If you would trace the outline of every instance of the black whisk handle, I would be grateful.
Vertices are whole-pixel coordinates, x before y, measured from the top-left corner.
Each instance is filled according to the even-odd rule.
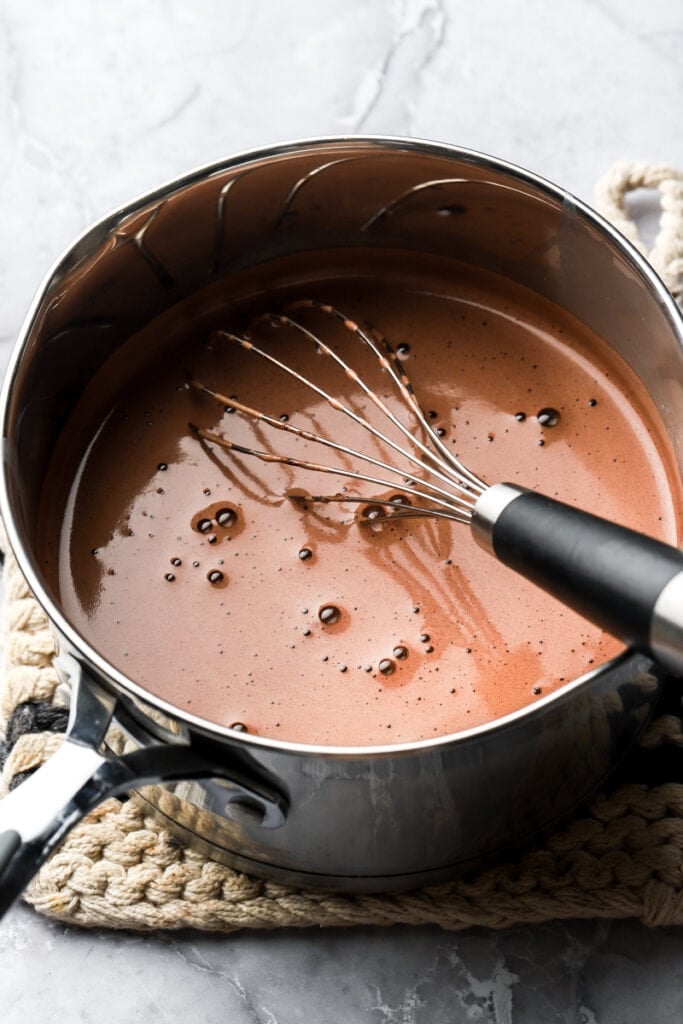
[[[646,651],[675,673],[683,675],[683,553],[675,548],[591,514],[512,484],[495,484],[478,499],[473,512],[472,531],[479,543],[497,558],[570,607],[631,646]]]

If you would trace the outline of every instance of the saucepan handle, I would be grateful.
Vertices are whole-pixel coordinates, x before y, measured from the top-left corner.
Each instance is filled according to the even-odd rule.
[[[188,740],[161,742],[153,740],[128,754],[113,757],[100,751],[117,705],[117,698],[85,674],[77,660],[69,656],[60,660],[72,683],[71,715],[65,740],[55,754],[30,777],[0,801],[0,918],[9,909],[47,858],[59,845],[73,826],[89,811],[105,799],[139,786],[199,778],[218,778],[230,784],[225,800],[259,815],[261,828],[275,828],[283,823],[287,810],[287,800],[270,782],[247,770],[226,751],[215,760],[195,751]]]
[[[73,825],[100,801],[115,792],[114,774],[107,771],[108,761],[93,749],[68,739],[44,765],[0,802],[0,917],[12,905],[44,861],[59,844]]]

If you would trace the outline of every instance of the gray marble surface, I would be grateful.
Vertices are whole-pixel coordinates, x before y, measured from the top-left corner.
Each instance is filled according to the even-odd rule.
[[[354,132],[406,134],[454,142],[520,163],[591,201],[593,183],[616,158],[658,160],[682,166],[683,9],[679,0],[555,0],[194,0],[122,0],[108,5],[80,0],[0,0],[0,370],[4,369],[12,343],[38,282],[56,256],[88,223],[132,196],[195,166],[253,146],[295,137]],[[652,932],[633,922],[560,924],[454,936],[432,928],[262,933],[216,937],[193,934],[141,936],[64,929],[19,906],[0,927],[0,1015],[5,1022],[199,1020],[207,1022],[433,1024],[457,1022],[613,1024],[683,1018],[683,928]]]

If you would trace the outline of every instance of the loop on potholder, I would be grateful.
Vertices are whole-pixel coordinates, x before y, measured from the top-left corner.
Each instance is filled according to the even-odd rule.
[[[683,291],[683,172],[664,164],[622,161],[616,164],[601,178],[596,187],[596,200],[599,211],[647,257],[675,297],[679,302]],[[627,196],[640,189],[650,189],[659,191],[661,209],[658,232],[653,247],[648,251],[642,240],[636,223],[628,208]]]

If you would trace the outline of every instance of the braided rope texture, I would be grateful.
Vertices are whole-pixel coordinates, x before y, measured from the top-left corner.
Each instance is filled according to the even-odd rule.
[[[24,898],[42,913],[71,924],[142,930],[192,928],[226,932],[246,928],[412,924],[436,924],[455,931],[478,925],[494,928],[572,918],[637,918],[649,925],[683,924],[683,783],[679,783],[683,728],[679,687],[672,684],[665,693],[661,712],[648,729],[623,772],[621,786],[609,796],[599,796],[580,818],[517,860],[448,884],[396,895],[346,896],[308,892],[253,878],[215,862],[182,845],[150,816],[137,798],[106,800],[75,828],[33,881]],[[0,711],[5,739],[0,745],[0,796],[32,772],[59,746],[67,718],[52,662],[55,652],[53,633],[10,552],[5,560],[4,669],[0,683]],[[683,174],[670,168],[646,164],[617,164],[600,183],[597,192],[602,211],[641,249],[638,231],[628,216],[625,196],[636,188],[659,188],[662,208],[660,231],[651,258],[673,293],[680,296],[683,279]]]
[[[600,212],[646,256],[679,303],[683,297],[683,172],[663,164],[636,162],[618,162],[606,173],[596,186],[596,203]],[[659,229],[652,249],[648,252],[642,240],[637,226],[628,211],[628,196],[639,189],[658,190],[660,206]]]

